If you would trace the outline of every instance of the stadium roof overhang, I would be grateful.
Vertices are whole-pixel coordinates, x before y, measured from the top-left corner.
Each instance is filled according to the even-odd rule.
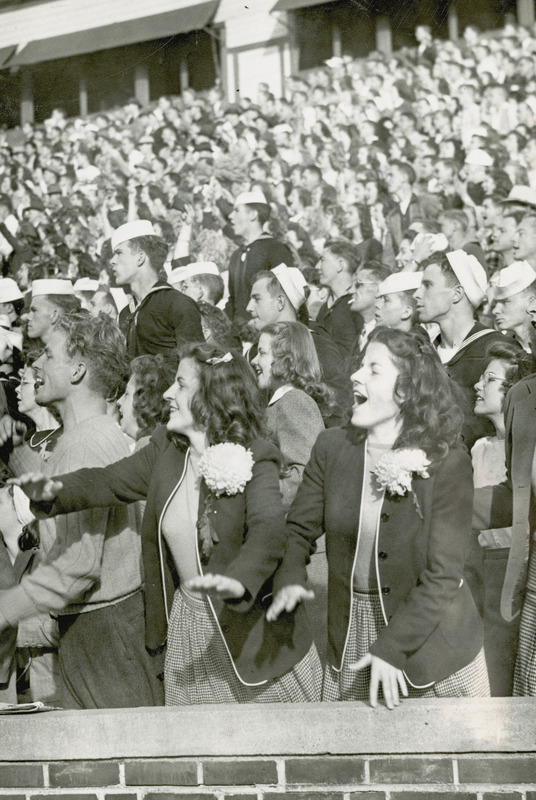
[[[277,11],[286,11],[325,4],[331,0],[278,0],[271,10],[272,12]]]
[[[183,34],[202,29],[212,21],[220,0],[208,0],[198,4],[150,16],[124,21],[44,39],[31,41],[20,50],[13,58],[9,59],[9,53],[0,64],[0,69],[3,63],[10,67],[31,65],[46,61],[80,55],[91,52],[109,49],[156,39],[171,38],[176,35]],[[0,60],[3,50],[9,48],[0,48]]]

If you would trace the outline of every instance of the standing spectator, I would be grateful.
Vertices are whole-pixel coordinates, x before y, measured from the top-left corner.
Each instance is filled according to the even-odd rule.
[[[483,620],[484,628],[484,646],[492,696],[508,696],[512,695],[514,666],[517,650],[519,618],[507,621],[501,617],[500,602],[512,537],[512,527],[474,531],[466,559],[465,576]],[[485,369],[475,387],[477,394],[474,414],[487,417],[494,425],[495,435],[478,439],[471,451],[475,489],[506,481],[504,400],[508,390],[517,381],[519,371],[517,366],[518,348],[506,342],[491,344]]]
[[[353,297],[350,308],[359,312],[364,322],[363,327],[352,349],[352,359],[356,358],[363,350],[370,334],[375,326],[376,301],[379,285],[389,277],[390,273],[386,266],[377,262],[367,262],[355,273]]]
[[[247,308],[255,276],[260,270],[268,270],[282,263],[292,267],[292,256],[288,247],[264,231],[264,227],[270,217],[270,207],[261,191],[258,190],[237,195],[231,216],[234,232],[244,240],[244,245],[235,250],[231,257],[229,265],[229,299],[225,310],[232,321],[236,318],[249,319]]]
[[[307,286],[303,274],[296,268],[290,268],[283,264],[268,272],[258,273],[252,292],[248,308],[251,313],[253,323],[260,331],[265,325],[283,322],[306,321],[306,292]],[[350,383],[341,366],[340,353],[335,343],[323,327],[314,322],[309,324],[308,328],[311,333],[322,372],[324,382],[334,391],[337,403],[336,411],[328,415],[324,420],[327,426],[341,425],[343,414],[351,405]],[[248,358],[253,358],[256,353],[256,346],[252,346]]]
[[[327,240],[317,265],[321,283],[329,289],[330,294],[328,299],[320,308],[317,315],[317,323],[325,328],[338,347],[342,358],[348,358],[363,327],[363,319],[362,315],[351,309],[353,277],[358,269],[360,262],[355,246],[348,242],[341,240]]]
[[[463,433],[466,445],[469,449],[479,437],[491,432],[489,425],[474,416],[475,391],[474,387],[482,373],[486,358],[487,347],[494,341],[504,341],[502,334],[474,321],[475,312],[486,298],[487,282],[485,271],[475,257],[460,250],[445,254],[439,253],[431,255],[425,265],[421,286],[415,292],[420,323],[437,322],[441,331],[434,342],[440,358],[448,373],[466,392],[466,415]]]
[[[475,256],[482,266],[486,269],[486,262],[483,250],[479,243],[469,233],[469,220],[464,211],[457,209],[443,211],[439,217],[439,222],[441,226],[441,231],[448,241],[449,251],[458,250],[462,250],[467,253]]]
[[[351,426],[321,433],[315,445],[301,485],[287,517],[289,544],[276,581],[276,593],[267,619],[276,619],[282,610],[291,611],[305,597],[305,565],[317,539],[326,531],[328,566],[328,662],[324,677],[323,700],[368,700],[376,707],[380,686],[388,709],[398,705],[401,694],[421,697],[490,695],[482,642],[482,624],[470,592],[462,579],[465,553],[469,541],[473,492],[470,459],[459,441],[463,416],[456,399],[457,391],[443,370],[432,345],[410,334],[378,327],[368,343],[361,368],[352,376],[355,398]],[[415,460],[409,468],[401,465],[409,450]],[[401,474],[407,475],[407,483],[400,484]]]
[[[416,180],[415,171],[411,165],[397,159],[389,164],[389,189],[397,204],[389,212],[386,217],[386,223],[388,235],[383,257],[387,264],[394,266],[394,257],[399,249],[403,231],[407,230],[413,220],[417,217],[425,217],[426,215],[423,210],[420,199],[413,193],[413,186]]]
[[[38,523],[42,554],[34,570],[25,574],[18,586],[0,593],[0,627],[4,629],[43,611],[58,615],[62,706],[72,708],[107,708],[161,704],[161,687],[143,643],[143,602],[140,567],[141,547],[135,506],[115,508],[103,507],[90,512],[79,511],[55,521],[45,520]],[[63,432],[47,464],[51,472],[60,473],[83,467],[100,466],[129,455],[127,439],[106,411],[106,401],[125,371],[125,344],[117,327],[107,316],[97,319],[81,314],[61,318],[48,338],[44,354],[33,364],[37,374],[37,400],[42,403],[53,403],[62,418]]]
[[[492,311],[498,330],[511,333],[515,341],[527,352],[531,352],[532,327],[528,309],[536,288],[536,273],[527,261],[516,261],[500,270],[492,289],[492,293],[494,301]]]
[[[379,284],[375,304],[375,326],[384,326],[409,333],[418,323],[417,304],[414,296],[415,291],[420,285],[423,273],[417,272],[402,272],[390,275]]]
[[[58,279],[39,279],[33,281],[28,322],[27,334],[30,339],[39,339],[46,343],[54,327],[62,317],[69,313],[79,311],[81,307],[80,301],[74,294],[74,289],[70,280]]]
[[[135,308],[125,307],[119,317],[119,324],[127,340],[127,354],[132,357],[144,354],[175,351],[177,347],[188,341],[199,341],[203,339],[199,313],[194,301],[177,291],[168,283],[160,278],[168,251],[168,245],[156,235],[152,223],[145,219],[126,223],[115,230],[112,235],[112,269],[115,281],[120,286],[129,286],[135,299]]]
[[[100,469],[84,470],[45,481],[42,476],[31,476],[22,484],[36,500],[45,501],[41,509],[64,514],[75,508],[109,505],[122,507],[124,503],[147,498],[147,510],[144,516],[143,547],[146,594],[146,645],[154,654],[165,652],[165,692],[167,705],[234,702],[301,702],[319,699],[320,665],[306,618],[299,612],[275,625],[265,624],[273,577],[286,548],[285,522],[279,485],[279,454],[275,445],[261,437],[263,410],[253,372],[244,358],[206,344],[192,344],[183,349],[175,383],[165,394],[171,405],[167,430],[157,431],[148,445],[128,458]],[[170,440],[168,432],[181,437]]]
[[[514,251],[514,239],[517,227],[523,216],[523,212],[515,211],[507,206],[503,206],[501,212],[493,222],[491,229],[490,244],[493,251],[499,255],[500,259],[499,267],[507,267],[515,260]]]
[[[268,391],[270,396],[267,409],[267,430],[280,449],[284,460],[284,472],[281,482],[284,510],[288,510],[295,496],[313,445],[318,435],[324,428],[320,407],[330,404],[330,393],[326,385],[322,383],[320,366],[312,338],[306,327],[298,322],[281,322],[263,327],[259,341],[257,354],[252,362],[257,374],[259,388]]]
[[[527,261],[536,271],[536,213],[531,212],[525,215],[517,226],[513,241],[513,252],[516,260],[521,261]]]

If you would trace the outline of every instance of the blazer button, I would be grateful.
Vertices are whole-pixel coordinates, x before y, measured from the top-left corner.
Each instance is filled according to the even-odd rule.
[[[388,587],[382,587],[382,594],[386,595],[390,593],[390,588]]]
[[[380,560],[384,560],[388,558],[388,554],[386,552],[382,551],[380,551],[378,555],[378,556]]]
[[[388,521],[390,517],[389,513],[385,512],[382,512],[380,517],[380,521],[382,522],[386,522]]]

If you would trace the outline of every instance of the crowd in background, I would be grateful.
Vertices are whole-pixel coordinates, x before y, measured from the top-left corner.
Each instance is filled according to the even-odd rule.
[[[254,442],[262,430],[279,448],[281,508],[296,538],[322,447],[327,464],[338,433],[329,441],[322,432],[367,416],[357,409],[366,393],[367,351],[383,347],[406,364],[438,357],[427,379],[464,412],[458,427],[471,454],[475,487],[497,486],[506,479],[505,459],[512,458],[504,412],[507,390],[533,371],[536,270],[536,35],[512,24],[487,36],[470,25],[458,42],[436,40],[425,24],[416,29],[417,46],[387,57],[376,51],[364,59],[332,58],[322,67],[288,79],[281,99],[262,82],[255,97],[226,102],[220,88],[162,98],[143,109],[136,100],[87,118],[68,119],[60,108],[42,123],[0,133],[0,360],[4,395],[0,432],[5,478],[45,469],[50,476],[112,463],[121,454],[138,458],[121,473],[106,472],[116,498],[157,504],[174,566],[171,575],[190,587],[170,616],[192,619],[189,637],[204,653],[212,633],[195,592],[219,593],[225,602],[244,604],[253,563],[214,557],[209,504],[197,524],[213,574],[228,571],[221,587],[199,580],[184,542],[173,542],[164,508],[147,487],[150,470],[161,471],[166,449],[157,434],[161,426],[189,440],[191,454],[180,470],[197,469],[196,444],[200,425],[210,446],[227,441],[214,422],[216,400],[204,397],[193,402],[191,427],[175,420],[192,376],[236,413],[237,442]],[[7,640],[18,623],[19,698],[32,671],[30,697],[58,702],[56,649],[61,638],[61,679],[78,706],[161,703],[155,669],[147,682],[112,671],[113,622],[100,620],[75,633],[68,616],[88,617],[86,578],[58,579],[66,552],[54,552],[55,523],[38,523],[17,486],[13,491],[15,538],[0,524],[11,563],[19,564],[21,552],[32,554],[0,591],[0,625]],[[477,491],[478,526],[469,537],[463,576],[483,622],[484,647],[492,694],[535,694],[536,612],[521,625],[511,607],[527,560],[513,552],[511,520],[492,517],[492,500]],[[269,675],[236,656],[236,668],[278,685],[253,695],[225,688],[195,671],[185,683],[184,639],[168,639],[166,703],[316,698],[321,662],[296,618],[296,659],[279,654]],[[90,606],[94,615],[126,596],[129,614],[141,626],[137,545],[118,577],[111,566],[120,536],[110,546],[109,520],[100,528],[101,551],[65,523],[64,536],[78,538],[84,556],[100,562],[99,584]],[[487,693],[483,651],[473,648],[441,674],[434,659],[412,661],[407,652],[423,645],[408,618],[414,640],[404,643],[408,673],[440,688],[439,693]],[[326,599],[324,539],[310,550],[309,583],[317,592],[314,604],[305,586],[292,597],[283,579],[271,622],[308,600],[316,647],[325,661]],[[389,635],[377,631],[351,658],[390,661],[398,671],[378,677],[389,706],[404,692],[394,624]],[[107,692],[75,679],[92,659],[85,647],[100,631],[109,648]],[[61,386],[51,364],[62,352],[85,354],[90,367]],[[455,420],[423,423],[445,446],[437,461],[455,450]],[[328,700],[358,697],[330,675],[321,693]],[[158,559],[155,551],[144,561],[147,603],[164,615],[164,598],[152,598],[146,582]],[[208,376],[214,371],[245,386],[239,401]],[[162,656],[164,637],[145,627],[149,657]],[[387,612],[355,599],[365,627]],[[58,508],[83,514],[90,500],[60,497]],[[140,528],[133,512],[116,513],[131,534]],[[378,593],[377,584],[361,591],[369,576],[353,576],[356,594]],[[181,500],[191,517],[196,492],[188,485]],[[284,557],[274,531],[267,563]],[[91,458],[89,444],[103,435],[102,460]],[[274,454],[254,445],[259,464],[272,464]],[[380,499],[369,486],[364,495],[371,515]],[[121,625],[136,639],[144,636],[126,616]],[[438,364],[462,392],[442,384]],[[476,621],[463,640],[478,642]],[[246,613],[255,637],[255,603]],[[130,444],[116,440],[118,420]],[[114,504],[102,486],[99,505]],[[367,455],[375,465],[385,453],[380,449]],[[256,378],[256,401],[244,370]],[[419,409],[430,402],[413,390]],[[468,605],[457,609],[469,626]],[[461,543],[451,561],[460,567]],[[58,632],[50,612],[62,619]]]

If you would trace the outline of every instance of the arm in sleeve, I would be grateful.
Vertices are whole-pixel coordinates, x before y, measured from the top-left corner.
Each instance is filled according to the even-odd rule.
[[[451,452],[439,467],[434,478],[432,505],[429,520],[426,508],[424,524],[430,525],[427,545],[426,564],[419,576],[418,582],[396,609],[387,627],[382,630],[370,649],[370,653],[403,670],[407,658],[418,650],[438,625],[460,587],[468,542],[471,534],[471,514],[473,495],[472,471],[470,457],[465,451],[457,450]]]
[[[167,293],[170,301],[167,313],[167,318],[170,325],[174,328],[176,341],[178,348],[186,342],[203,342],[204,338],[201,325],[200,315],[195,302],[176,290]]]
[[[71,603],[80,599],[84,593],[91,589],[100,576],[103,549],[109,511],[105,509],[94,509],[66,515],[54,523],[50,521],[41,524],[56,525],[56,538],[48,554],[41,560],[33,571],[24,575],[19,585],[0,593],[0,615],[11,625],[15,625],[22,620],[40,613],[59,613]]]
[[[288,541],[285,556],[274,581],[274,593],[288,585],[299,585],[306,586],[307,582],[306,566],[309,562],[311,554],[315,552],[317,539],[325,532],[324,519],[325,475],[327,451],[323,434],[320,434],[312,450],[310,459],[305,468],[302,481],[287,516]]]
[[[275,448],[271,444],[269,450],[255,461],[252,477],[245,488],[245,506],[247,535],[238,555],[225,570],[226,575],[237,580],[245,586],[247,592],[242,601],[232,603],[234,610],[247,611],[257,596],[264,583],[275,571],[285,551],[287,536],[279,483],[279,458]]]
[[[88,468],[78,470],[67,474],[53,477],[64,485],[53,502],[31,503],[31,509],[36,517],[41,518],[96,507],[106,507],[146,499],[149,484],[155,464],[160,454],[168,444],[164,427],[158,429],[146,446],[130,456],[104,467]]]
[[[278,443],[285,462],[286,472],[281,482],[284,507],[288,508],[293,500],[301,482],[305,466],[309,459],[312,448],[320,432],[325,428],[319,410],[311,399],[297,392],[290,392],[275,404]]]

